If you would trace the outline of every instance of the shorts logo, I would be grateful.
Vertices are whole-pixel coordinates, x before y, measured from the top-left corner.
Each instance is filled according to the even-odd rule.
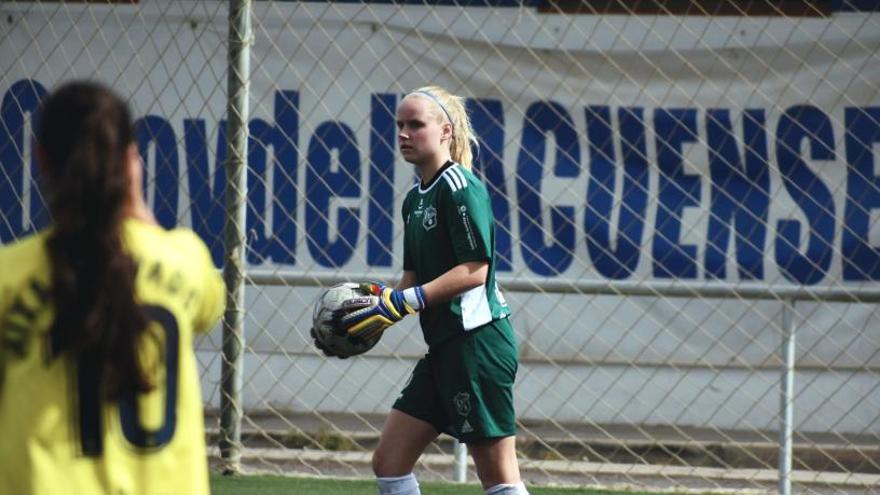
[[[437,210],[433,207],[427,207],[424,211],[424,217],[422,223],[425,230],[430,230],[437,226]]]
[[[463,392],[459,392],[454,396],[453,401],[455,408],[459,415],[463,416],[467,416],[471,410],[470,397],[469,393]]]

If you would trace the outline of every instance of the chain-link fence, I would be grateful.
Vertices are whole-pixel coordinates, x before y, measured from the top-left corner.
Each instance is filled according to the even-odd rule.
[[[247,287],[232,291],[226,331],[216,331],[197,343],[208,423],[216,468],[366,477],[384,416],[425,349],[414,320],[402,322],[366,355],[344,361],[325,358],[312,348],[308,334],[312,302],[322,288],[341,280],[396,279],[402,267],[401,201],[415,173],[397,154],[395,111],[404,93],[432,82],[465,97],[480,143],[475,164],[490,192],[496,223],[500,283],[509,300],[522,353],[516,391],[521,464],[526,482],[744,491],[794,490],[804,493],[875,493],[880,482],[880,325],[876,312],[880,271],[880,16],[871,2],[608,1],[280,2],[143,1],[132,3],[13,2],[0,4],[0,242],[9,243],[49,222],[32,166],[32,125],[41,97],[58,82],[75,77],[98,77],[130,98],[138,118],[137,135],[149,179],[148,198],[163,226],[188,225],[209,243],[231,286],[241,277]],[[453,479],[452,439],[441,436],[418,466],[419,477]],[[237,196],[242,208],[224,213]]]

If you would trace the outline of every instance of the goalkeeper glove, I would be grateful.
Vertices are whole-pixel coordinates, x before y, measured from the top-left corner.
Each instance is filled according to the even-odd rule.
[[[310,336],[312,337],[315,347],[319,349],[325,356],[330,357],[337,357],[341,359],[347,359],[348,356],[339,355],[335,353],[326,346],[319,338],[316,330],[313,326],[310,330]]]
[[[424,288],[418,286],[400,291],[388,287],[380,283],[361,283],[360,290],[379,297],[375,305],[345,314],[340,319],[340,325],[350,336],[367,340],[377,337],[386,329],[393,324],[401,320],[407,315],[416,313],[425,307],[426,303]]]

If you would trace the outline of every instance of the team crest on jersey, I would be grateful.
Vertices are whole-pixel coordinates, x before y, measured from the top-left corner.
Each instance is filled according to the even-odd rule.
[[[459,415],[463,416],[467,416],[471,410],[470,397],[469,393],[463,392],[458,392],[453,398],[453,402],[456,409]]]
[[[430,230],[437,226],[437,211],[434,207],[430,206],[424,210],[424,215],[422,223],[425,230]]]

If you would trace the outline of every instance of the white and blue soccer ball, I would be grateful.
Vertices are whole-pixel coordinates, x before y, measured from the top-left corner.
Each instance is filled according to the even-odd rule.
[[[315,303],[313,311],[312,336],[329,352],[339,357],[345,358],[365,353],[377,344],[380,336],[367,340],[350,336],[343,330],[337,329],[334,323],[334,316],[340,312],[344,313],[377,304],[379,297],[361,291],[357,283],[343,283],[338,285],[331,287],[321,294]]]

